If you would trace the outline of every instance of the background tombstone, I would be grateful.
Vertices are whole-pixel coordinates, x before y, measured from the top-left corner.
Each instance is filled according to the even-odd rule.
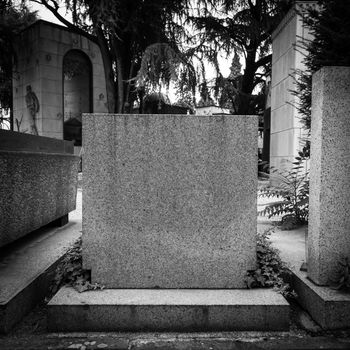
[[[256,268],[256,237],[257,141],[257,118],[253,116],[143,115],[119,115],[85,114],[83,118],[84,171],[83,242],[83,267],[92,270],[92,283],[98,282],[110,288],[245,288],[244,279],[247,271]]]
[[[313,75],[312,98],[311,156],[310,179],[310,209],[308,243],[308,276],[315,283],[319,285],[328,285],[331,279],[335,277],[339,262],[346,257],[350,258],[350,126],[350,67],[325,67]]]

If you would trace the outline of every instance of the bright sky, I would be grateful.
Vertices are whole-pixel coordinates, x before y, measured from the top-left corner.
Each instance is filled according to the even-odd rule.
[[[34,3],[30,1],[27,2],[29,8],[33,11],[38,11],[37,13],[39,18],[50,22],[58,24],[63,25],[46,7],[37,3]],[[69,14],[66,14],[66,11],[64,6],[62,6],[61,14],[68,19],[71,19],[69,18]]]

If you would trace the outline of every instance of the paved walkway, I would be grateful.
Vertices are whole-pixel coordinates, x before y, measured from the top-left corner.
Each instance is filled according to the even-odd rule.
[[[71,349],[88,350],[93,349],[136,350],[260,350],[307,350],[326,349],[330,350],[341,349],[350,349],[350,338],[337,338],[329,336],[311,336],[296,334],[292,335],[288,334],[270,334],[255,332],[221,332],[219,333],[112,333],[48,334],[25,336],[14,338],[0,339],[0,350],[33,349],[42,350],[53,349],[57,350],[62,349]]]
[[[273,245],[276,248],[280,251],[280,255],[283,261],[287,262],[291,269],[300,269],[303,262],[306,262],[306,232],[307,226],[300,227],[292,230],[283,230],[278,226],[275,225],[281,220],[282,216],[273,217],[269,219],[265,216],[258,216],[257,221],[257,231],[261,233],[269,228],[273,228],[270,238]],[[257,206],[258,212],[264,209],[267,204],[278,201],[278,197],[266,198],[257,197]]]

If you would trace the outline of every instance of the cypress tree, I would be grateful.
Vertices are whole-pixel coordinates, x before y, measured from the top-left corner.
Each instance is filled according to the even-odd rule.
[[[302,116],[302,121],[306,129],[310,130],[311,124],[311,106],[312,74],[319,70],[322,66],[350,66],[350,0],[319,0],[316,8],[309,9],[305,23],[310,29],[314,37],[312,41],[305,43],[308,53],[305,59],[306,70],[300,73],[297,83],[297,89],[294,93],[298,96],[299,102],[297,107]]]

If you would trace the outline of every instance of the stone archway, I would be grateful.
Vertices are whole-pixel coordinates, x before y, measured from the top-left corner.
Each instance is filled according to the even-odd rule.
[[[80,147],[82,140],[82,113],[89,113],[93,112],[92,93],[92,65],[90,60],[86,54],[80,50],[73,49],[67,52],[63,60],[63,80],[63,108],[64,122],[63,131],[65,140],[74,140],[74,145]]]

